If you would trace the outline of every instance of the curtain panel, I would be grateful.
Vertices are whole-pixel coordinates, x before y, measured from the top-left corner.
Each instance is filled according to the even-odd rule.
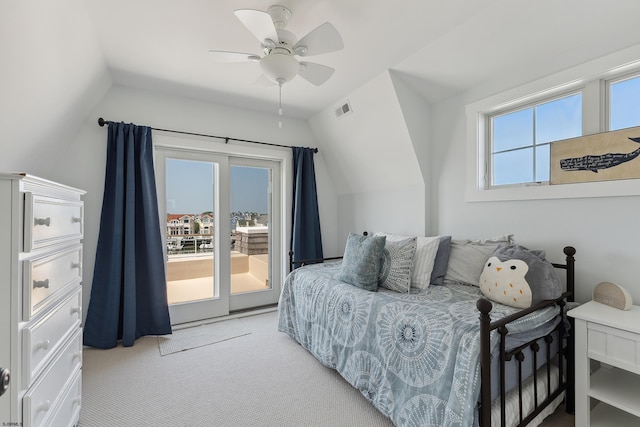
[[[314,148],[292,147],[293,157],[293,192],[292,217],[291,250],[293,250],[295,260],[301,260],[323,258],[322,242],[318,206],[314,161]],[[293,268],[300,266],[294,263]]]
[[[104,193],[90,302],[84,328],[84,344],[98,348],[113,348],[121,340],[123,346],[132,346],[137,338],[147,335],[163,335],[172,333],[168,308],[163,250],[154,173],[151,128],[129,124],[111,122],[108,127],[107,158]]]

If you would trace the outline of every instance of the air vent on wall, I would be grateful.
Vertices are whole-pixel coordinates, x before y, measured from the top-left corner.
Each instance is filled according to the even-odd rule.
[[[350,114],[352,111],[349,101],[346,101],[345,103],[338,107],[335,111],[336,117],[340,117],[347,114]]]

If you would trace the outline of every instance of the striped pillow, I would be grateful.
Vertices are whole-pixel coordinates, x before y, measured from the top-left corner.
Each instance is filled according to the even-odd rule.
[[[434,267],[434,262],[439,246],[440,240],[440,236],[428,237],[422,237],[418,236],[411,277],[411,287],[419,289],[428,289],[431,279],[431,274]],[[398,235],[380,232],[375,235],[386,236],[387,241],[395,242],[407,239],[414,236]]]

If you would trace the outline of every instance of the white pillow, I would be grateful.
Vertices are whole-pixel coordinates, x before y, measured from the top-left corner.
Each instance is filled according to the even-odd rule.
[[[413,268],[411,274],[411,287],[419,289],[427,289],[430,283],[432,270],[433,270],[435,258],[438,250],[440,240],[440,236],[428,237],[423,237],[417,236],[417,244],[414,257]],[[414,236],[397,235],[393,234],[380,232],[375,235],[385,235],[388,241],[399,241],[414,237]]]

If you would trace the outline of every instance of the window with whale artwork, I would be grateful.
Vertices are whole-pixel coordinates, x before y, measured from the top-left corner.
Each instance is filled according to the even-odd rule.
[[[467,170],[465,201],[481,201],[522,200],[639,195],[640,164],[639,135],[632,134],[640,124],[640,48],[627,53],[629,58],[613,55],[560,72],[467,105]],[[579,145],[584,141],[592,147],[599,134],[617,138],[615,144],[605,147],[599,142],[598,149],[589,151]],[[565,152],[554,157],[554,147],[565,145]],[[624,132],[620,142],[616,132]],[[564,166],[559,166],[562,159]]]

